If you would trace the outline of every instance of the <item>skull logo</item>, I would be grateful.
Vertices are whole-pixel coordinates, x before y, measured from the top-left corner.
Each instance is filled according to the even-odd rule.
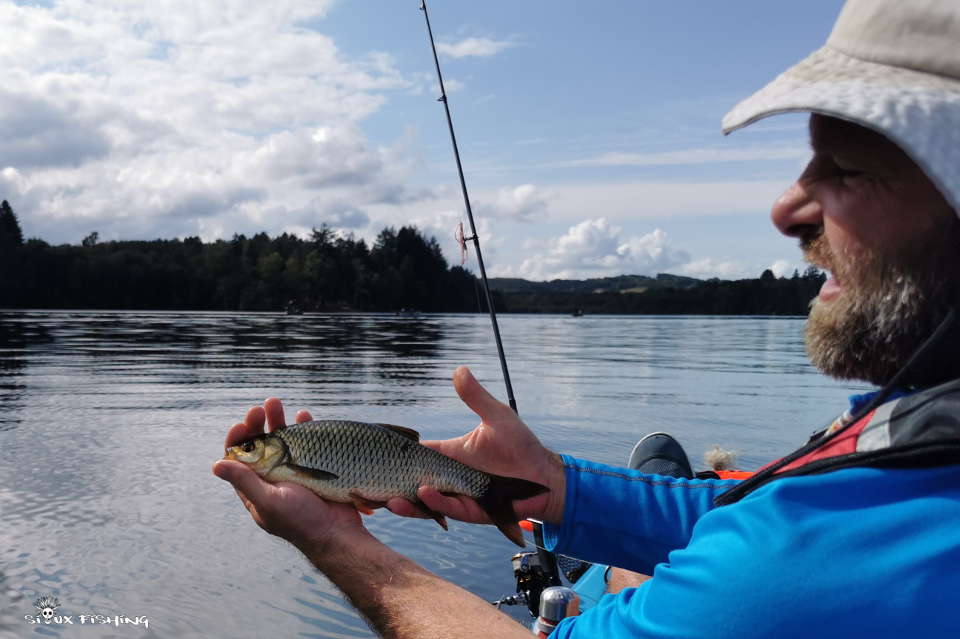
[[[57,613],[59,609],[60,605],[57,599],[53,597],[41,597],[36,601],[35,606],[40,616],[49,624]]]

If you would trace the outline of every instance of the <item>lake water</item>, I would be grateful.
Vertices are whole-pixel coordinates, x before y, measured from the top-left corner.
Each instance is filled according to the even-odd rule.
[[[293,548],[258,529],[230,488],[211,474],[210,465],[221,456],[225,430],[265,397],[280,396],[290,412],[307,407],[317,417],[392,423],[418,429],[426,439],[452,437],[472,429],[479,421],[457,398],[449,378],[457,365],[466,364],[498,398],[506,396],[487,316],[448,315],[402,318],[380,315],[306,315],[90,312],[0,312],[0,636],[109,637],[368,637],[372,635],[334,590]],[[668,430],[684,444],[694,462],[714,443],[739,451],[742,468],[753,469],[796,448],[812,430],[844,409],[847,394],[864,389],[824,379],[805,362],[800,318],[502,316],[501,329],[520,414],[549,447],[609,464],[623,463],[639,437],[654,430]],[[448,533],[429,520],[405,520],[383,510],[364,520],[378,537],[433,571],[490,601],[515,590],[509,558],[517,549],[494,528],[452,523]],[[39,596],[55,596],[75,625],[30,625],[25,619]],[[79,614],[147,618],[150,626],[79,624]],[[509,610],[519,620],[529,620],[524,608]]]

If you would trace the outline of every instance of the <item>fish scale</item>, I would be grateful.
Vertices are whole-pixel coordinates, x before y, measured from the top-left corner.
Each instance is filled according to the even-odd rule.
[[[287,445],[291,464],[336,474],[336,479],[329,480],[323,490],[330,499],[344,500],[358,496],[374,501],[382,501],[399,495],[414,501],[419,486],[428,485],[442,492],[455,492],[476,498],[485,492],[490,476],[465,466],[379,424],[334,420],[302,423],[273,433]]]

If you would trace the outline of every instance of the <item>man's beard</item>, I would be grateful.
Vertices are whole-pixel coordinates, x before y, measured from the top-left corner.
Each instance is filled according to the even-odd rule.
[[[864,380],[877,385],[884,385],[898,372],[941,322],[951,307],[957,306],[960,299],[960,261],[957,257],[960,244],[960,224],[954,224],[946,235],[919,248],[891,256],[863,250],[841,256],[832,253],[822,233],[800,240],[807,262],[831,271],[843,287],[842,295],[827,304],[814,299],[805,331],[805,346],[811,362],[826,374],[837,378]],[[932,359],[919,365],[905,382],[911,385],[927,385],[941,382],[960,374],[960,337],[955,329],[938,346]]]

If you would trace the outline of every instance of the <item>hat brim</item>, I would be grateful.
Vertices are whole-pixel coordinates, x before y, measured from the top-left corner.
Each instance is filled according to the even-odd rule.
[[[723,120],[723,133],[727,134],[770,115],[791,112],[812,112],[845,119],[880,132],[903,149],[921,167],[960,216],[960,80],[938,75],[855,59],[827,45],[782,74],[760,91],[736,106]]]

